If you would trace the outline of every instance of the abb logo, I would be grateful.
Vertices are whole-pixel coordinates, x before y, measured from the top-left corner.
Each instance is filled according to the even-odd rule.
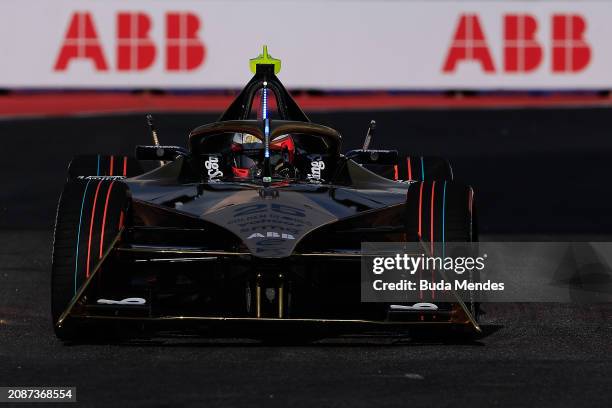
[[[148,36],[152,25],[150,16],[141,12],[118,12],[116,18],[116,71],[142,71],[152,66],[156,60],[157,50],[156,43]],[[188,71],[199,67],[205,61],[206,47],[198,37],[198,31],[201,26],[200,18],[192,13],[180,12],[168,12],[165,16],[165,70],[170,71]],[[92,17],[89,12],[76,12],[72,16],[54,67],[54,71],[63,71],[67,69],[70,62],[75,59],[87,59],[92,61],[97,71],[107,71],[109,67]]]
[[[509,73],[529,72],[539,68],[543,58],[543,47],[537,38],[538,20],[530,14],[506,14],[504,18],[503,43],[503,71]],[[575,73],[584,70],[591,60],[591,48],[584,38],[584,34],[587,26],[586,21],[582,16],[574,14],[554,14],[552,18],[552,37],[551,52],[552,60],[551,69],[553,73]],[[450,48],[443,66],[443,73],[451,73],[455,71],[459,62],[464,61],[478,61],[485,73],[494,73],[496,69],[483,31],[477,14],[462,14],[460,18]]]

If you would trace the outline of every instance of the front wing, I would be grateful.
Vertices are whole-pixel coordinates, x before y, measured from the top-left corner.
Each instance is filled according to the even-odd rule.
[[[358,295],[360,252],[325,252],[295,253],[290,258],[274,263],[259,262],[247,251],[222,251],[191,247],[171,247],[129,244],[125,242],[126,229],[122,229],[114,239],[55,324],[58,330],[73,324],[97,325],[118,324],[153,332],[195,329],[213,335],[241,335],[266,336],[272,334],[295,334],[299,329],[310,333],[329,334],[375,332],[401,332],[415,329],[433,331],[438,330],[477,334],[482,331],[469,307],[458,297],[456,302],[434,311],[390,312],[389,305],[361,303]],[[330,279],[322,278],[320,274],[309,275],[307,270],[321,269],[321,265],[329,265],[345,278]],[[136,290],[141,303],[99,302],[104,298],[132,296]],[[354,276],[352,288],[343,288],[339,283],[348,276]],[[191,281],[181,275],[192,276],[216,275],[209,279]],[[183,285],[176,285],[176,280],[187,279]]]

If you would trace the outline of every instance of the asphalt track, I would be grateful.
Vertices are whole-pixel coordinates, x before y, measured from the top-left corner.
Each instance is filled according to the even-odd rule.
[[[48,303],[51,236],[49,231],[13,231],[0,232],[0,318],[0,386],[77,386],[77,399],[83,406],[194,406],[367,407],[376,406],[431,407],[435,406],[558,407],[567,406],[608,407],[612,393],[611,305],[566,305],[554,304],[488,305],[485,322],[487,337],[468,344],[429,344],[398,337],[347,337],[323,340],[311,345],[268,345],[245,339],[200,339],[188,337],[146,341],[116,345],[63,345],[53,336]]]
[[[0,386],[77,386],[77,398],[83,406],[348,406],[498,406],[502,407],[563,406],[607,407],[612,396],[612,305],[530,304],[487,305],[484,319],[485,337],[469,343],[429,343],[398,336],[386,337],[357,336],[325,339],[309,345],[271,345],[245,339],[206,339],[187,337],[145,340],[126,344],[63,345],[52,335],[49,306],[49,282],[52,218],[66,160],[77,150],[129,152],[131,143],[147,142],[140,118],[125,116],[117,118],[89,118],[7,122],[0,124],[3,146],[0,234]],[[610,233],[611,228],[606,176],[611,139],[605,125],[610,110],[593,109],[577,112],[480,112],[481,122],[475,122],[478,111],[463,117],[447,112],[377,113],[397,125],[399,119],[411,121],[411,132],[432,135],[441,130],[440,114],[455,126],[453,133],[435,142],[416,135],[423,153],[450,152],[458,159],[460,174],[475,175],[480,186],[484,228],[521,240],[532,239],[526,233],[548,232],[546,239],[556,239],[555,233]],[[163,116],[159,127],[164,144],[184,140],[185,131],[199,118],[192,116]],[[338,121],[350,135],[348,143],[356,145],[371,114],[357,113],[336,117],[320,114],[322,122]],[[525,167],[538,162],[548,171],[531,183],[519,176],[507,189],[513,190],[508,195],[494,182],[500,178],[510,182],[513,174],[526,175]],[[476,153],[454,138],[467,136],[481,150]],[[521,185],[535,196],[528,198],[515,198]],[[510,235],[519,229],[513,224],[523,219],[522,236]],[[401,144],[408,149],[417,141],[407,137]],[[513,136],[514,143],[502,142],[504,132]],[[566,213],[568,218],[561,227],[555,222]],[[487,133],[498,138],[494,143],[485,138]],[[570,132],[585,131],[571,140]],[[507,170],[501,164],[518,163]],[[557,163],[563,156],[572,160]]]

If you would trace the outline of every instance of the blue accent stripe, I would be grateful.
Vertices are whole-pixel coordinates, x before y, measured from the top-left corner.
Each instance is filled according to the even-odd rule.
[[[270,128],[269,119],[264,119],[264,137],[265,135],[264,146],[265,149],[264,154],[265,158],[269,158],[270,156]]]
[[[80,239],[80,235],[84,205],[88,188],[91,181],[92,180],[88,180],[84,191],[82,201],[79,220],[79,224],[77,236],[76,250],[75,259],[74,285],[74,289],[75,295],[77,290],[77,281],[78,267],[79,253]]]
[[[423,156],[420,157],[421,165],[421,178],[424,182],[425,179],[424,164]]]
[[[262,118],[264,122],[264,134],[265,138],[264,143],[264,157],[269,159],[270,155],[270,148],[269,133],[270,129],[269,126],[269,122],[267,108],[267,89],[265,83],[262,92]]]
[[[262,93],[262,117],[264,120],[268,118],[267,111],[267,89],[268,88],[264,87]]]
[[[97,174],[95,175],[100,176],[100,156],[98,153],[97,158]]]
[[[442,244],[443,244],[442,248],[443,254],[442,256],[444,259],[445,255],[445,222],[446,202],[446,187],[447,181],[444,181],[443,191],[443,195],[442,216]]]

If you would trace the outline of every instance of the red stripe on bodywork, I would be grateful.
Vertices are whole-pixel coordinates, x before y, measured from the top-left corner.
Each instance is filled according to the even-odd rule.
[[[411,162],[410,156],[408,156],[407,159],[408,178],[408,180],[412,180]]]
[[[424,183],[422,182],[420,183],[419,204],[419,222],[418,233],[419,239],[422,239],[422,211],[423,191],[423,187]],[[424,298],[423,297],[423,292],[421,289],[420,294],[420,299]],[[419,280],[421,276],[421,270],[419,270]]]
[[[90,263],[91,245],[91,241],[95,216],[95,212],[98,194],[102,182],[98,182],[98,183],[94,197],[90,221],[89,237],[88,242],[87,262],[86,269],[86,276],[88,279],[90,272]]]
[[[100,239],[99,253],[99,257],[101,260],[103,253],[103,247],[104,239],[105,227],[108,205],[110,196],[114,183],[114,181],[112,181],[108,189],[106,197],[103,215],[102,226],[101,234]]]
[[[434,219],[435,187],[435,181],[433,181],[432,186],[431,196],[430,223],[430,245],[431,255],[434,256]],[[435,279],[435,269],[432,269],[432,277],[431,275],[432,284],[433,286]],[[435,297],[435,292],[436,291],[432,290],[432,299],[436,298]]]
[[[394,180],[397,181],[398,179],[398,165],[394,165]]]
[[[434,209],[435,187],[435,182],[434,180],[432,184],[431,194],[431,198],[430,219],[430,244],[432,256],[433,256],[434,244]]]
[[[419,238],[422,238],[422,202],[423,188],[423,184],[422,182],[420,186],[419,201],[419,211],[418,230],[418,234]]]

